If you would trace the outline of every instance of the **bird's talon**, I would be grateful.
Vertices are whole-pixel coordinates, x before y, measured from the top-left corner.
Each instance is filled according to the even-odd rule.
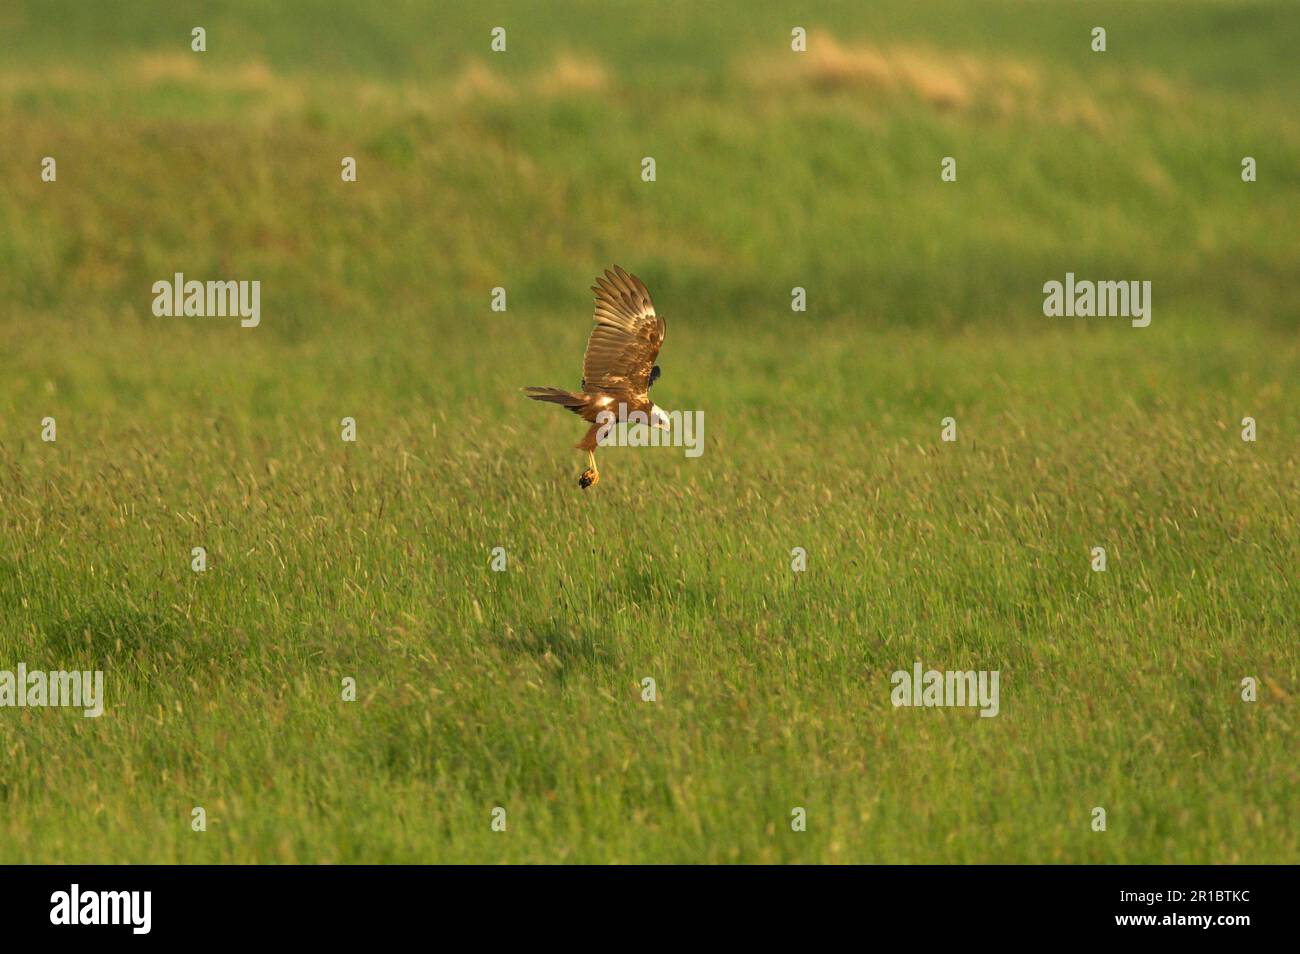
[[[599,474],[593,469],[589,468],[580,475],[579,484],[581,488],[586,489],[599,481]]]

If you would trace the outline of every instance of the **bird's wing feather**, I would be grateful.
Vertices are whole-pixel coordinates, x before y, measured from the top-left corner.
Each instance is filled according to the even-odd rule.
[[[601,278],[597,278],[592,290],[596,295],[594,318],[596,325],[589,338],[583,364],[583,386],[586,391],[607,391],[643,395],[648,391],[650,374],[665,334],[665,321],[656,314],[648,291],[642,282],[616,265]]]

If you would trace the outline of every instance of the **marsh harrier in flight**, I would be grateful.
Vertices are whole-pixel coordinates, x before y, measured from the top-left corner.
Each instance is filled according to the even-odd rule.
[[[562,405],[592,425],[576,447],[587,453],[589,466],[579,477],[579,484],[584,490],[599,481],[594,452],[598,443],[614,422],[639,422],[668,430],[669,417],[649,399],[649,387],[659,378],[660,368],[654,364],[665,334],[665,321],[656,314],[649,293],[642,281],[615,265],[591,289],[595,294],[594,326],[585,352],[580,390],[576,392],[547,387],[527,387],[522,390],[532,399]]]

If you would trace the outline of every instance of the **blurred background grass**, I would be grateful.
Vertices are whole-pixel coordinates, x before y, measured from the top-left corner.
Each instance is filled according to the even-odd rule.
[[[1294,860],[1297,501],[1297,8],[1286,3],[1028,3],[102,4],[0,3],[0,520],[0,665],[102,666],[113,710],[100,721],[49,711],[0,712],[0,860],[135,861],[1275,861]],[[577,385],[595,273],[615,261],[644,278],[669,325],[656,401],[706,413],[706,453],[608,451],[597,490],[579,495],[576,421],[522,401],[521,384]],[[918,659],[940,668],[1002,668],[1003,716],[891,710],[887,674]],[[1065,275],[1153,281],[1153,324],[1043,318],[1041,287]],[[262,281],[262,323],[153,317],[151,284],[173,275]],[[1260,704],[1236,701],[1242,675],[1264,679]],[[487,830],[493,804],[513,813],[508,839]],[[187,827],[195,803],[218,819],[205,837]],[[358,676],[362,702],[337,703],[341,676]],[[806,837],[787,830],[794,804],[811,807]],[[1095,804],[1112,813],[1106,837],[1086,829]],[[1109,574],[1087,572],[1093,545],[1108,546]],[[209,574],[189,573],[191,545],[213,555]],[[661,704],[638,701],[644,675],[660,680]],[[790,547],[809,549],[809,573],[789,573]],[[1258,445],[1237,437],[1244,414],[1261,421]],[[944,416],[959,419],[959,444],[937,442]],[[342,416],[357,417],[358,444],[337,441]],[[508,53],[489,53],[491,27],[508,28]],[[809,52],[789,51],[792,26],[809,28]],[[510,573],[487,571],[496,545],[510,553]],[[358,158],[358,182],[340,182],[340,157]],[[789,311],[792,286],[808,288],[808,313]],[[1108,28],[1108,53],[1088,50],[1094,25]],[[44,416],[58,418],[58,444],[38,440]],[[1258,159],[1259,182],[1240,181],[1241,156]],[[39,181],[44,155],[58,158],[58,183]],[[958,182],[940,182],[939,161],[958,157]],[[208,53],[189,51],[192,27],[206,27]],[[506,314],[488,310],[496,285],[510,295]],[[644,155],[657,158],[658,181],[639,180]]]

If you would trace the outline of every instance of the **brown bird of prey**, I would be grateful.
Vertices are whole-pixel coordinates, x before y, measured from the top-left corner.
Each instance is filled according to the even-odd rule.
[[[654,364],[665,335],[665,321],[656,314],[648,291],[640,279],[616,265],[590,289],[596,294],[593,327],[585,352],[580,390],[576,392],[547,387],[528,387],[521,389],[532,399],[562,405],[592,425],[576,448],[586,452],[589,466],[579,477],[579,484],[584,490],[599,481],[594,454],[598,443],[614,422],[639,422],[667,430],[670,418],[649,399],[649,388],[659,376],[660,368]]]

